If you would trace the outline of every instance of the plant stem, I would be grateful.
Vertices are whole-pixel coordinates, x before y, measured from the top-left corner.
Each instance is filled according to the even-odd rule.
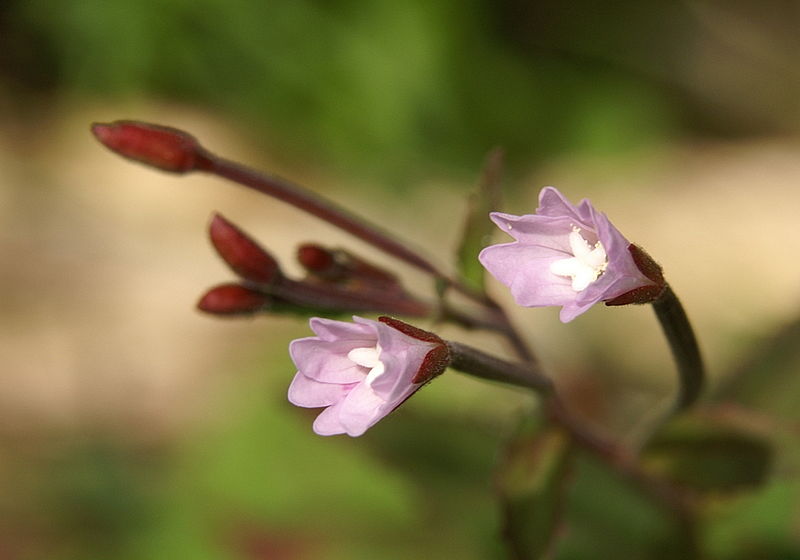
[[[703,389],[705,376],[703,363],[696,337],[686,314],[679,300],[670,287],[666,286],[662,294],[652,305],[664,333],[667,339],[678,370],[679,382],[679,388],[673,407],[670,412],[670,417],[690,407],[699,397]]]
[[[204,151],[198,163],[198,169],[205,171],[252,189],[292,205],[321,219],[353,235],[395,257],[433,276],[473,300],[486,304],[486,297],[439,270],[434,264],[375,225],[351,213],[332,202],[298,185],[278,176],[262,173],[237,163]]]
[[[618,444],[592,432],[568,411],[555,389],[551,380],[535,365],[511,363],[460,343],[448,341],[447,346],[450,351],[452,368],[477,377],[531,389],[543,396],[546,413],[551,421],[565,429],[576,445],[595,456],[602,461],[674,518],[689,558],[699,558],[694,509],[684,494],[667,482],[651,475],[642,468],[634,453]]]
[[[476,291],[446,274],[424,257],[377,226],[353,214],[334,203],[302,187],[276,175],[262,173],[232,161],[219,157],[203,148],[197,152],[197,169],[211,173],[290,204],[350,233],[366,242],[430,275],[486,308],[496,318],[483,326],[495,325],[494,329],[504,335],[520,358],[526,362],[536,364],[535,356],[513,327],[504,310],[485,293]]]
[[[450,366],[464,373],[485,379],[502,382],[531,389],[541,394],[546,395],[553,393],[554,389],[552,382],[549,378],[539,371],[538,367],[532,364],[519,364],[508,362],[461,343],[448,341],[447,345],[450,352],[451,360]]]

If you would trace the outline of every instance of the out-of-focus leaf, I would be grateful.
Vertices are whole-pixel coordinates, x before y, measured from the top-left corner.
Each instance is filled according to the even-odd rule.
[[[769,474],[773,460],[773,449],[769,442],[755,433],[751,433],[718,420],[690,417],[681,419],[669,426],[643,449],[643,461],[647,468],[678,484],[700,492],[728,493],[756,487],[764,483]]]
[[[565,516],[565,524],[569,529],[559,543],[556,556],[557,560],[581,560],[589,558],[668,560],[684,560],[698,557],[696,535],[690,525],[670,508],[643,493],[639,485],[627,480],[621,475],[590,455],[576,452],[573,483],[569,495]]]
[[[571,443],[568,435],[558,428],[540,425],[532,428],[527,426],[509,445],[497,473],[496,484],[503,512],[504,526],[504,535],[515,557],[522,559],[536,559],[545,557],[552,552],[564,507],[567,477],[571,460]]]
[[[466,284],[478,291],[484,291],[484,270],[478,260],[478,253],[489,243],[494,226],[488,216],[491,211],[498,209],[500,200],[500,189],[502,176],[504,156],[502,150],[496,148],[489,153],[485,161],[481,176],[476,191],[470,196],[465,224],[457,254],[459,271]]]
[[[800,520],[800,485],[798,481],[774,480],[752,494],[745,494],[733,500],[721,500],[714,503],[708,508],[707,515],[706,538],[708,551],[716,558],[727,560],[744,560],[754,558],[769,560],[800,560],[800,532],[798,532],[798,520]]]
[[[800,392],[800,377],[797,373],[800,366],[800,318],[780,328],[773,334],[753,345],[754,350],[749,357],[743,360],[741,366],[729,375],[713,398],[718,401],[734,401],[740,404],[750,406],[770,414],[776,418],[796,422],[800,421],[800,409],[797,405],[797,396]]]

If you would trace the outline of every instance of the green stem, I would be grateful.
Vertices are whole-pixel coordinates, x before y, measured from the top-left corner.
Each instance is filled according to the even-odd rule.
[[[692,328],[684,309],[677,297],[670,287],[666,286],[662,294],[652,305],[670,346],[678,370],[679,382],[679,389],[670,416],[687,409],[698,400],[703,388],[705,376],[704,367],[698,344]]]

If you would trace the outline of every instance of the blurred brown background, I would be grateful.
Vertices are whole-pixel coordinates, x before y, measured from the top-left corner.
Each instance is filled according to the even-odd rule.
[[[350,248],[395,268],[394,263],[364,245],[292,209],[203,175],[179,178],[125,162],[99,146],[88,132],[90,122],[131,118],[183,128],[223,156],[287,176],[377,221],[450,266],[466,195],[476,181],[484,154],[498,144],[508,153],[506,211],[532,213],[540,187],[554,184],[574,201],[587,196],[629,237],[659,259],[695,323],[714,383],[719,383],[773,332],[796,319],[800,295],[800,243],[796,234],[800,188],[800,4],[790,1],[516,2],[281,2],[33,0],[5,2],[0,10],[0,224],[0,558],[317,558],[502,557],[489,479],[498,444],[533,401],[507,389],[448,374],[360,440],[313,436],[310,414],[289,407],[284,395],[294,370],[285,350],[289,340],[309,334],[304,321],[283,317],[223,321],[198,314],[193,305],[207,287],[232,278],[205,238],[209,216],[217,210],[261,241],[293,273],[293,247],[310,239]],[[597,309],[569,325],[558,323],[556,310],[514,309],[513,314],[560,382],[572,386],[586,414],[615,435],[628,437],[652,409],[665,406],[674,382],[669,355],[649,309]],[[449,328],[442,333],[503,353],[499,339]],[[430,295],[429,281],[402,266],[396,268],[418,292]],[[795,500],[778,520],[792,530],[800,528]],[[712,547],[723,555],[736,548],[724,527]]]

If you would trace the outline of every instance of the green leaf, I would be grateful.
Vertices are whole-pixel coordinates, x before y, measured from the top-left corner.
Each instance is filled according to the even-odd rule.
[[[797,396],[800,391],[800,377],[797,373],[800,363],[800,318],[796,318],[761,340],[753,341],[751,354],[738,362],[742,364],[728,375],[713,397],[716,402],[726,402],[733,401],[739,404],[754,408],[769,414],[776,419],[793,422],[800,421],[800,409],[797,405]]]
[[[489,244],[494,226],[488,216],[489,212],[496,210],[499,206],[504,156],[502,150],[496,148],[487,155],[479,182],[476,191],[470,196],[465,224],[457,254],[458,268],[463,281],[469,286],[480,292],[484,292],[484,270],[477,258],[480,250]]]
[[[503,511],[504,535],[516,558],[535,559],[545,557],[553,548],[565,501],[567,475],[571,461],[571,443],[567,434],[555,427],[538,426],[534,428],[528,427],[510,443],[497,472],[496,485]]]
[[[642,459],[648,469],[678,484],[700,492],[715,493],[729,493],[758,487],[765,482],[770,472],[774,455],[772,446],[766,439],[754,433],[748,432],[717,419],[690,417],[673,422],[644,448]]]
[[[637,481],[629,478],[588,453],[576,452],[572,487],[569,496],[565,518],[569,530],[558,547],[556,559],[561,560],[581,560],[589,558],[673,560],[684,560],[698,558],[696,536],[692,523],[680,518],[671,507],[645,492]]]
[[[727,560],[743,560],[755,558],[767,560],[788,560],[800,558],[800,534],[797,530],[796,520],[800,510],[800,483],[796,480],[773,480],[754,493],[741,495],[735,499],[717,501],[709,508],[706,531],[707,547],[714,557]]]

